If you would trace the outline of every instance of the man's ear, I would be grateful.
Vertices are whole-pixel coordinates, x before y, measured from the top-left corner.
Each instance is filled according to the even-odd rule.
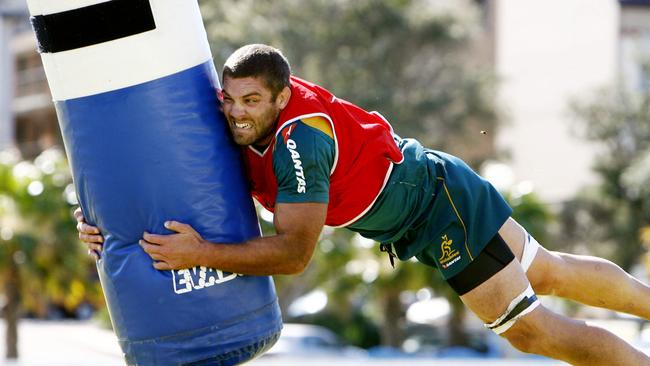
[[[281,110],[285,108],[289,101],[291,96],[291,90],[290,88],[285,86],[281,92],[278,95],[276,99],[276,106]]]
[[[223,100],[224,98],[222,89],[216,89],[217,102],[219,110],[222,112],[223,112]]]

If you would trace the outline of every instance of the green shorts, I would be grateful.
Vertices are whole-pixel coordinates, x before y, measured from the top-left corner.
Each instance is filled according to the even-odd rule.
[[[431,151],[431,159],[435,160],[438,167],[437,186],[438,197],[433,205],[431,215],[424,225],[418,230],[416,235],[427,237],[430,242],[414,255],[422,263],[438,267],[446,280],[463,270],[483,249],[495,235],[511,214],[512,210],[502,197],[491,184],[476,174],[463,161],[450,155]]]
[[[512,213],[511,208],[491,184],[478,175],[460,159],[445,153],[423,148],[416,140],[404,139],[399,141],[405,158],[403,163],[395,166],[388,183],[368,214],[348,228],[381,243],[392,243],[398,257],[404,261],[414,256],[422,263],[438,268],[446,280],[462,271],[485,247]]]

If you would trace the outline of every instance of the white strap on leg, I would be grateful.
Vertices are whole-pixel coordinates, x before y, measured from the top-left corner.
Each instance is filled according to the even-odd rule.
[[[530,234],[526,233],[526,237],[522,257],[520,263],[523,268],[524,272],[527,272],[531,265],[536,255],[540,245]]]
[[[489,324],[484,324],[484,326],[498,334],[504,333],[514,325],[518,319],[526,315],[531,312],[540,305],[540,301],[536,296],[531,286],[529,285],[526,290],[514,299],[509,305],[504,313],[495,321]]]

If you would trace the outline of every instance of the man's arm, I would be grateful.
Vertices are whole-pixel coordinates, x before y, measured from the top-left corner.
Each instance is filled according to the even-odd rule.
[[[155,260],[154,267],[160,270],[179,269],[199,265],[235,273],[255,275],[297,274],[302,272],[310,261],[321,231],[324,225],[327,212],[327,203],[278,203],[275,208],[274,222],[276,235],[257,238],[238,244],[218,244],[206,242],[191,226],[172,221],[165,226],[178,234],[165,235],[145,234],[141,244],[144,250]]]

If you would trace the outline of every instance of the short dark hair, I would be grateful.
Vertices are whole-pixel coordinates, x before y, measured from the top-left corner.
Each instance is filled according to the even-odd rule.
[[[291,69],[288,61],[281,51],[273,47],[262,44],[250,44],[237,49],[226,61],[223,68],[222,77],[223,81],[226,76],[234,78],[255,77],[261,77],[265,80],[266,85],[271,91],[274,98],[286,87],[290,87],[290,81]]]

